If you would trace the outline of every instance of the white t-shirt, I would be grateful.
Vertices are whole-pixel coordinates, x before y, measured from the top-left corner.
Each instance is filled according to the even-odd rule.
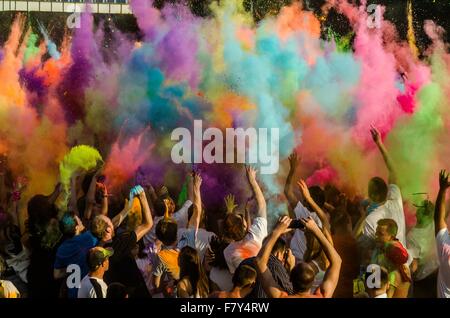
[[[243,260],[257,255],[262,245],[262,242],[267,235],[267,219],[262,217],[256,217],[253,221],[248,233],[243,240],[236,242],[232,242],[225,248],[224,252],[224,256],[231,274],[235,273],[234,272],[241,262]]]
[[[179,210],[171,216],[176,220],[178,226],[178,230],[186,228],[188,221],[188,211],[193,203],[188,199]],[[153,220],[153,226],[151,230],[144,236],[144,243],[147,247],[150,243],[154,243],[156,240],[156,227],[159,221],[165,217],[163,216],[156,216]],[[178,239],[180,239],[182,232],[179,231],[178,235]]]
[[[398,186],[394,184],[390,184],[388,189],[387,200],[384,204],[378,207],[366,217],[365,224],[363,230],[362,235],[368,238],[375,240],[376,235],[377,222],[382,219],[390,219],[394,220],[397,224],[398,230],[396,238],[400,241],[402,245],[406,247],[406,231],[405,218],[403,208],[403,203],[402,199],[401,192]]]
[[[178,231],[179,239],[177,247],[180,251],[184,246],[189,246],[196,249],[198,251],[200,260],[202,260],[206,252],[209,245],[211,239],[215,234],[206,230],[202,228],[198,228],[196,232],[194,228],[185,228]],[[180,235],[181,232],[181,237]]]
[[[296,229],[291,241],[290,247],[294,256],[295,256],[297,262],[303,261],[304,253],[306,252],[307,246],[306,238],[304,233],[305,232],[299,229]],[[311,212],[299,201],[297,205],[294,210],[295,216],[297,219],[311,217],[317,224],[322,229],[322,223],[319,218],[315,212]]]
[[[424,279],[438,269],[439,265],[435,236],[435,229],[434,222],[431,221],[427,226],[421,228],[417,227],[412,228],[407,235],[407,246],[408,252],[413,259],[418,259],[418,268],[415,274],[415,280],[418,281]]]
[[[94,277],[89,277],[89,275],[86,275],[81,281],[79,290],[78,291],[78,298],[100,298],[96,293],[94,288],[91,282],[90,281],[91,278],[96,280],[99,285],[101,286],[103,299],[104,298],[106,298],[107,292],[107,287],[108,287],[105,282],[101,279]]]
[[[439,269],[437,287],[437,298],[450,298],[450,236],[447,228],[443,228],[437,233],[436,238],[437,251],[440,264]]]

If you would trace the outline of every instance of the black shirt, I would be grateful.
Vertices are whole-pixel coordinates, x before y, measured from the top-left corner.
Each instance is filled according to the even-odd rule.
[[[114,253],[110,259],[109,269],[105,274],[105,281],[108,285],[115,282],[121,283],[127,287],[130,297],[139,298],[148,298],[150,295],[145,283],[144,279],[131,253],[131,252],[135,247],[137,243],[136,233],[133,231],[125,231],[116,235],[111,242],[107,243],[104,247],[113,247]]]
[[[28,298],[58,298],[59,294],[59,283],[54,280],[53,269],[55,259],[56,251],[59,245],[57,245],[50,249],[45,248],[41,246],[40,241],[42,238],[34,236],[30,236],[30,248],[31,252],[30,259],[30,263],[27,271],[28,289]]]
[[[292,284],[290,281],[290,276],[288,272],[279,259],[272,255],[271,254],[267,265],[273,277],[281,289],[288,293],[289,295],[293,294]],[[253,290],[246,298],[268,298],[263,288],[261,279],[258,276],[255,286]],[[256,269],[254,262],[256,257],[254,257],[243,260],[241,264],[249,265]]]

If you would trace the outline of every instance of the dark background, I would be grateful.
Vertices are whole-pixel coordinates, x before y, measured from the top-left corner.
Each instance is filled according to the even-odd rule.
[[[423,30],[424,20],[432,19],[446,30],[450,30],[450,0],[412,0],[414,15],[414,25],[418,48],[422,51],[428,46],[429,41]],[[68,14],[62,13],[51,13],[29,12],[24,13],[27,17],[27,23],[38,35],[37,21],[42,22],[58,45],[61,41],[65,31],[65,24]],[[406,8],[407,0],[369,0],[368,3],[376,3],[386,6],[385,18],[391,21],[396,25],[401,37],[406,39],[407,25]],[[248,11],[252,10],[255,21],[261,20],[264,16],[277,14],[282,7],[291,3],[296,0],[244,0],[244,6]],[[106,15],[100,14],[95,16],[96,24],[101,20],[105,21],[106,35],[110,30],[109,25],[114,25],[120,30],[130,34],[130,36],[140,38],[141,35],[137,27],[135,18],[131,15]],[[168,3],[180,3],[189,6],[192,12],[198,16],[207,17],[211,15],[208,5],[212,2],[221,0],[155,0],[155,6],[161,8]],[[347,34],[350,30],[347,19],[331,10],[326,22],[322,26],[324,30],[329,27],[339,34]],[[4,42],[7,38],[11,24],[16,14],[15,12],[0,12],[0,43]],[[310,0],[304,2],[318,14],[325,0]],[[445,41],[450,42],[449,34],[447,32]]]

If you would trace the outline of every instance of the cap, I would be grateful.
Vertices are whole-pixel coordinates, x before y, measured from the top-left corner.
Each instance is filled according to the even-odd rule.
[[[88,263],[91,270],[94,270],[104,262],[107,258],[111,257],[114,253],[112,248],[95,247],[91,249],[90,248],[88,255]]]

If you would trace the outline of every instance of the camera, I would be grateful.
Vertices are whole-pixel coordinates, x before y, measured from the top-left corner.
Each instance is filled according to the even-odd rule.
[[[304,230],[305,228],[305,227],[301,220],[299,219],[294,219],[296,220],[292,220],[289,226],[289,228],[296,229]]]

